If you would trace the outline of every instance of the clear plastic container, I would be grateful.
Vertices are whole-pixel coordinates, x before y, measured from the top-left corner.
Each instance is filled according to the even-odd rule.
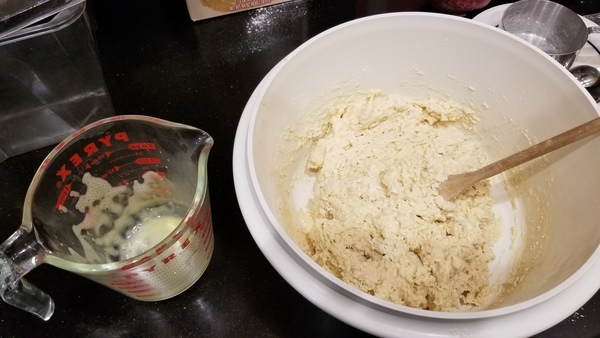
[[[89,19],[85,14],[85,0],[27,0],[0,3],[0,103],[0,163],[10,157],[57,143],[75,131],[92,122],[115,114],[106,87],[97,54]]]

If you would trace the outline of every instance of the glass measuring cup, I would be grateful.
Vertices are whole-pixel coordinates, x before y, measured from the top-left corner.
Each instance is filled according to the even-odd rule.
[[[138,300],[157,301],[173,297],[189,288],[203,274],[211,258],[214,244],[207,180],[207,159],[214,140],[201,129],[149,117],[130,115],[104,119],[82,128],[57,145],[43,162],[32,180],[25,199],[22,223],[18,230],[0,246],[0,295],[6,303],[30,312],[47,321],[54,311],[54,300],[22,277],[38,265],[45,263],[76,273]]]

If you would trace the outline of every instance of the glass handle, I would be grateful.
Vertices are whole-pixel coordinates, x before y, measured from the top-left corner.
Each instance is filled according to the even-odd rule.
[[[24,279],[22,277],[42,262],[43,253],[39,244],[35,239],[35,235],[21,228],[16,232],[0,246],[0,296],[6,303],[27,311],[47,321],[52,315],[54,311],[54,303],[52,298]]]
[[[0,287],[2,299],[8,304],[29,312],[39,317],[44,320],[48,320],[52,315],[54,311],[54,302],[52,298],[32,284],[22,278],[16,281],[16,285],[13,287],[5,290]]]

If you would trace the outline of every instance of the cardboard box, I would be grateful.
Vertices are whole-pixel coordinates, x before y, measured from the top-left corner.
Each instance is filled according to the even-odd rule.
[[[266,6],[286,2],[292,0],[186,0],[189,13],[192,20],[195,21],[224,15],[247,10]]]

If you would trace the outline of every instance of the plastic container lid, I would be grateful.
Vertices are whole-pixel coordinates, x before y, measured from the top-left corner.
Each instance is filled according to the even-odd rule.
[[[0,1],[0,45],[18,41],[56,31],[65,27],[77,19],[85,6],[85,0],[22,0],[20,1]]]

